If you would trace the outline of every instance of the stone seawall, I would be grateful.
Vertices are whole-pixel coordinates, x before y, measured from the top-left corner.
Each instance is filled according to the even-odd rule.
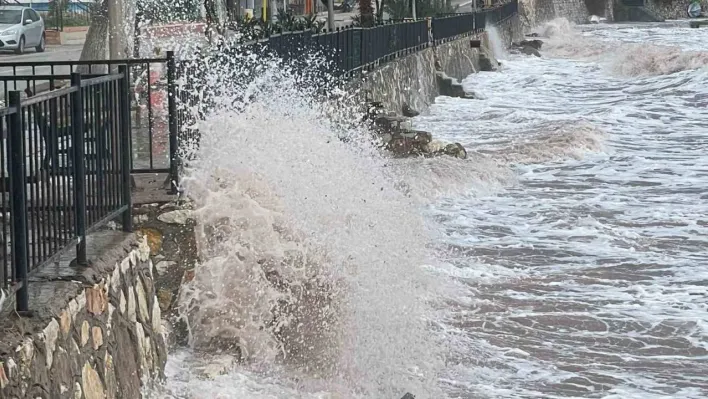
[[[523,21],[525,25],[532,28],[540,25],[555,18],[565,18],[571,22],[578,24],[588,23],[590,14],[587,6],[585,0],[522,0],[520,3],[520,9],[523,16]]]
[[[88,253],[92,263],[91,267],[79,268],[64,262],[34,274],[29,286],[32,317],[20,317],[11,310],[5,310],[0,317],[0,398],[84,398],[88,399],[111,398],[140,398],[142,386],[162,377],[166,358],[165,342],[162,332],[162,320],[153,282],[153,264],[149,258],[150,250],[146,239],[115,231],[109,230],[92,234],[88,240]]]
[[[666,19],[683,19],[688,18],[687,9],[692,0],[647,0],[647,8],[659,16]],[[704,15],[708,9],[708,0],[700,0]]]
[[[381,103],[386,110],[400,114],[406,105],[415,110],[421,112],[427,109],[441,93],[438,77],[441,73],[445,76],[461,81],[469,75],[485,68],[485,58],[495,60],[487,31],[478,35],[468,36],[432,47],[389,63],[369,73],[362,82],[360,88],[367,100]],[[517,15],[498,25],[497,30],[505,46],[508,47],[512,42],[523,39],[523,29],[520,17]],[[473,48],[470,43],[473,40],[481,40],[481,48]]]
[[[402,113],[402,109],[405,104],[416,110],[422,110],[427,108],[438,94],[435,71],[435,51],[432,47],[419,52],[386,64],[382,67],[368,73],[360,84],[361,90],[368,100],[380,102],[386,109],[398,113]]]

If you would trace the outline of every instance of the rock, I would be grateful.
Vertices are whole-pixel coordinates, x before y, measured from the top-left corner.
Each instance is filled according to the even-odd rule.
[[[406,393],[401,399],[415,399],[415,396],[410,393]]]
[[[539,34],[537,33],[530,33],[525,35],[527,37],[539,37]]]
[[[402,114],[407,117],[415,117],[419,115],[420,113],[417,111],[413,109],[407,104],[404,103],[402,107]]]
[[[539,50],[542,48],[543,42],[542,40],[535,39],[533,40],[523,40],[517,45],[520,47],[527,47],[525,46],[531,47],[537,50]]]
[[[180,285],[184,285],[190,282],[194,279],[195,275],[195,274],[194,270],[186,270],[183,275],[182,280]]]
[[[139,320],[142,322],[146,322],[150,321],[150,316],[148,312],[148,305],[145,290],[142,283],[138,282],[136,285],[138,312]]]
[[[178,264],[176,263],[178,262],[170,261],[160,261],[155,265],[158,275],[162,276],[167,273],[170,268]]]
[[[226,374],[233,367],[237,360],[234,356],[229,355],[226,355],[215,358],[212,358],[207,365],[203,367],[202,372],[203,376],[209,379],[213,379],[220,375]]]
[[[93,342],[93,346],[94,350],[98,350],[103,344],[103,333],[100,327],[94,327],[96,326],[92,327],[91,332]]]
[[[141,374],[143,378],[149,376],[151,372],[152,368],[153,360],[153,354],[151,346],[151,341],[149,337],[145,334],[142,324],[136,321],[135,326],[135,330],[138,346],[138,351],[140,355]]]
[[[157,301],[159,305],[162,312],[167,312],[170,308],[174,294],[168,289],[160,288],[157,293]]]
[[[86,362],[83,367],[82,372],[82,387],[85,399],[105,399],[105,394],[104,387],[98,374],[88,362]]]
[[[114,365],[113,362],[113,358],[110,354],[106,354],[104,365],[104,372],[106,388],[106,399],[115,399],[117,392],[117,384]]]
[[[467,94],[464,89],[462,85],[458,83],[453,83],[451,86],[452,91],[451,89],[450,96],[453,97],[462,98],[466,98]]]
[[[151,321],[152,323],[152,328],[153,332],[160,334],[162,333],[162,329],[161,310],[158,301],[154,301],[153,304]]]
[[[431,156],[446,155],[455,157],[461,159],[467,159],[467,152],[461,144],[457,143],[446,143],[439,140],[433,140],[425,146],[424,150],[427,156]]]
[[[108,305],[108,313],[106,325],[106,335],[110,335],[112,326],[113,318],[113,314],[116,308],[110,303]]]
[[[524,54],[529,55],[533,55],[537,57],[541,57],[541,56],[540,52],[536,49],[532,47],[528,46],[525,46],[521,48],[521,52]]]
[[[137,225],[139,225],[148,221],[149,219],[148,215],[144,214],[140,214],[133,217],[133,223]]]
[[[136,302],[135,295],[133,287],[129,287],[128,292],[127,311],[127,315],[129,321],[134,322],[137,320],[136,315]]]
[[[438,85],[438,89],[440,94],[446,96],[460,98],[473,98],[467,93],[465,91],[462,85],[456,79],[452,78],[441,72],[436,73],[436,80]]]
[[[121,283],[121,279],[120,266],[116,262],[116,266],[113,271],[111,278],[112,283],[111,290],[114,294],[115,293],[120,289]]]
[[[119,308],[120,312],[124,314],[125,313],[127,309],[127,305],[125,296],[122,290],[120,293],[119,306]]]
[[[61,312],[59,319],[60,328],[63,335],[65,337],[67,336],[71,328],[72,320],[71,313],[67,310],[65,310]]]
[[[448,144],[445,148],[445,154],[461,159],[466,159],[467,157],[467,153],[463,146],[461,144],[457,143],[452,143],[454,144]]]
[[[51,369],[53,358],[54,351],[56,347],[56,342],[59,334],[60,326],[56,319],[52,319],[48,326],[44,329],[43,334],[45,346],[46,354],[46,360],[47,368]]]
[[[81,337],[80,335],[81,343],[81,347],[85,346],[88,342],[89,338],[89,333],[90,327],[88,321],[84,320],[81,327]]]
[[[481,53],[480,55],[479,53],[479,61],[480,71],[495,71],[496,69],[494,64],[495,64],[490,57],[489,57],[485,54]]]
[[[4,389],[9,383],[9,380],[6,374],[3,362],[0,362],[0,389]]]
[[[161,222],[169,224],[180,224],[182,225],[186,224],[189,219],[191,219],[192,215],[191,210],[181,209],[180,210],[176,210],[161,214],[156,218]]]
[[[385,131],[393,131],[399,129],[400,124],[406,121],[406,119],[402,117],[394,116],[378,116],[374,121],[374,125],[379,128]]]
[[[87,311],[95,316],[102,314],[105,310],[108,300],[106,291],[99,285],[95,285],[92,287],[86,288],[86,301]]]
[[[34,345],[33,341],[29,339],[25,339],[24,343],[19,347],[15,351],[19,353],[19,363],[23,369],[30,367],[33,359],[34,359]]]
[[[432,134],[428,132],[424,131],[410,131],[402,135],[409,138],[413,140],[417,144],[426,145],[432,141]]]
[[[146,239],[152,255],[157,255],[162,247],[163,236],[161,232],[156,229],[150,228],[141,228],[139,231]]]
[[[78,382],[75,383],[74,394],[74,399],[80,399],[82,398],[83,394],[81,386]]]

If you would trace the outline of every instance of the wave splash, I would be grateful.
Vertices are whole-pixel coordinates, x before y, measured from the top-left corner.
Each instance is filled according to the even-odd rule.
[[[584,36],[576,31],[573,24],[564,18],[558,18],[544,24],[536,29],[535,33],[546,39],[544,43],[544,52],[552,56],[559,57],[595,61],[605,65],[612,73],[627,77],[665,75],[687,70],[699,69],[708,66],[708,51],[685,51],[677,46],[660,45],[648,43],[631,43],[614,40],[598,40]]]
[[[347,96],[324,102],[318,94],[323,82],[300,69],[262,55],[245,55],[232,58],[222,65],[199,65],[203,75],[198,94],[209,98],[204,117],[195,124],[202,135],[195,159],[188,165],[182,185],[194,201],[198,248],[202,260],[195,270],[195,278],[183,288],[179,301],[182,316],[188,323],[194,356],[229,351],[238,355],[244,364],[292,370],[298,381],[321,380],[329,391],[345,397],[399,397],[409,390],[419,398],[442,397],[436,383],[445,350],[428,325],[432,301],[444,291],[441,282],[431,277],[421,266],[434,261],[427,248],[432,233],[418,210],[419,204],[396,188],[397,177],[374,146],[365,128],[338,123],[350,119]]]
[[[521,139],[514,140],[498,150],[489,151],[488,155],[502,163],[511,164],[529,164],[544,163],[571,159],[580,160],[589,153],[595,153],[605,150],[606,133],[588,122],[565,123],[548,122],[535,126],[532,130],[525,132]]]

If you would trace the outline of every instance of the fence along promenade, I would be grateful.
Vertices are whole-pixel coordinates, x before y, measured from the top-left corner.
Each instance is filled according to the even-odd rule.
[[[189,78],[195,76],[189,60],[178,61],[170,51],[166,58],[78,62],[0,63],[0,82],[6,105],[0,112],[3,143],[0,153],[0,174],[3,186],[0,262],[0,296],[15,294],[16,311],[22,314],[30,311],[28,286],[31,273],[53,262],[72,248],[76,248],[76,265],[87,265],[86,235],[118,218],[124,231],[132,231],[131,173],[169,173],[168,181],[177,181],[180,161],[177,150],[183,144],[198,141],[198,132],[185,127],[196,117],[178,105],[193,103],[189,89]],[[267,50],[287,60],[295,60],[304,48],[319,49],[329,62],[329,73],[347,79],[386,62],[444,42],[483,31],[488,23],[500,23],[516,14],[518,4],[515,0],[497,8],[418,21],[387,24],[369,28],[351,27],[323,33],[301,32],[285,32],[239,46],[235,51]],[[166,141],[167,146],[156,154],[153,145],[158,140]],[[140,136],[149,147],[147,154],[140,149]],[[50,90],[37,95],[43,84]],[[155,157],[165,159],[165,164],[156,164]],[[69,81],[70,85],[58,88],[63,81]],[[141,116],[145,111],[149,115],[146,122]],[[178,78],[188,83],[177,85]],[[18,73],[30,69],[32,74]]]

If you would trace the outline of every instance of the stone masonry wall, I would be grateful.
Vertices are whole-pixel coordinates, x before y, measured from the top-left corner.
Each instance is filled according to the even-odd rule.
[[[477,37],[465,37],[460,39],[439,45],[391,62],[372,72],[365,78],[362,84],[363,91],[369,100],[381,102],[385,109],[396,112],[401,114],[403,106],[407,105],[413,109],[420,112],[428,108],[439,94],[436,76],[438,72],[443,72],[448,76],[461,80],[470,74],[479,70],[479,49],[470,47],[470,41]]]
[[[688,18],[687,9],[692,0],[649,0],[647,3],[647,7],[656,14],[666,19],[681,19]],[[702,0],[701,3],[704,14],[708,9],[708,0]]]
[[[144,384],[163,377],[166,352],[162,329],[160,308],[155,296],[153,266],[146,238],[114,231],[102,231],[89,236],[89,259],[93,262],[90,268],[63,267],[51,268],[55,278],[48,279],[38,272],[30,284],[30,302],[34,315],[30,317],[20,317],[12,311],[5,311],[0,318],[0,398],[84,398],[88,399],[139,398]]]
[[[565,18],[569,21],[578,24],[583,24],[588,23],[589,14],[584,0],[553,0],[554,12],[555,17],[561,17]]]
[[[420,111],[426,109],[438,94],[435,78],[435,51],[432,47],[389,63],[369,73],[361,84],[362,91],[368,100],[381,102],[386,109],[401,114],[403,106],[407,105],[416,110]]]
[[[578,24],[588,23],[589,14],[584,0],[522,0],[520,7],[523,12],[526,24],[532,28],[555,18],[565,18],[571,22]]]
[[[460,81],[481,69],[480,62],[483,56],[494,58],[486,31],[480,35],[465,37],[430,48],[389,63],[368,74],[361,85],[361,89],[367,100],[380,102],[386,110],[401,113],[405,104],[420,113],[428,108],[440,93],[436,77],[439,71]],[[523,26],[518,15],[502,23],[497,29],[504,45],[509,46],[512,42],[523,39]],[[470,40],[482,40],[482,49],[471,48]]]

